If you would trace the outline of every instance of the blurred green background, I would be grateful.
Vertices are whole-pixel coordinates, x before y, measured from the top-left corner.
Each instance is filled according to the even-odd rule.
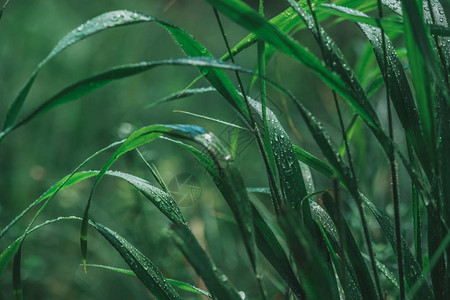
[[[173,111],[186,111],[242,125],[236,113],[217,94],[209,93],[145,109],[148,104],[186,87],[200,73],[191,67],[161,67],[140,75],[113,83],[77,101],[61,106],[28,124],[7,137],[0,147],[0,229],[7,224],[30,203],[94,152],[125,137],[134,130],[149,124],[195,124],[210,130],[228,143],[232,129],[225,125]],[[119,9],[137,10],[176,24],[194,36],[218,58],[225,53],[225,47],[211,7],[202,0],[57,1],[53,0],[30,1],[12,0],[0,22],[0,118],[4,118],[8,106],[36,66],[65,34],[86,21],[104,12]],[[80,266],[79,222],[71,221],[47,226],[30,236],[24,244],[22,269],[25,299],[148,299],[152,297],[136,278],[90,267],[86,275]],[[188,178],[195,190],[185,186],[179,191],[188,197],[181,206],[194,232],[217,264],[231,279],[238,289],[247,291],[249,298],[257,294],[249,263],[229,210],[217,189],[191,155],[172,143],[162,140],[151,143],[141,149],[147,160],[156,165],[163,178],[176,194],[177,184]],[[77,43],[50,61],[40,73],[25,105],[22,116],[66,86],[120,64],[180,57],[185,55],[166,31],[155,24],[145,23],[108,30]],[[116,231],[135,245],[155,263],[167,277],[203,286],[189,265],[166,233],[168,222],[147,200],[127,184],[117,179],[104,178],[96,192],[91,212],[92,218]],[[293,91],[324,124],[338,147],[341,137],[331,91],[305,68],[284,55],[276,54],[268,65],[268,75]],[[385,208],[389,198],[389,178],[387,164],[373,138],[360,125],[353,141],[357,172],[361,178],[361,189],[381,208]],[[296,144],[321,157],[297,111],[275,91],[269,89],[270,105]],[[58,195],[38,222],[59,216],[82,215],[93,180],[76,185]],[[263,162],[251,137],[241,134],[237,160],[248,187],[268,186]],[[353,67],[365,48],[358,29],[352,23],[344,22],[335,27],[327,26]],[[121,258],[102,237],[90,230],[88,262],[126,268]],[[114,168],[155,182],[138,155],[133,152],[120,159]],[[11,264],[0,277],[0,299],[12,299]],[[232,45],[244,38],[247,33],[224,17],[225,29]],[[248,68],[255,68],[257,48],[251,47],[235,58],[237,63]],[[0,241],[0,250],[4,249],[20,234],[31,219],[27,217]],[[272,17],[286,8],[284,1],[266,1],[267,18]],[[402,189],[402,211],[407,212],[409,205],[409,183],[406,176],[400,176]],[[319,56],[318,49],[308,32],[300,32],[294,36]],[[263,273],[270,291],[281,282],[267,265]],[[331,183],[313,172],[317,190],[331,188]],[[85,169],[100,169],[111,153],[93,161]],[[386,104],[378,101],[379,93],[371,99],[383,119]],[[344,115],[347,125],[353,113],[343,104]],[[383,255],[384,241],[378,240],[374,230],[375,242],[379,243],[378,255]],[[346,212],[352,216],[352,202],[347,201]],[[351,225],[358,229],[358,218],[349,218]],[[288,122],[289,115],[299,135],[292,131]],[[258,99],[257,85],[248,94]],[[207,81],[201,80],[194,87],[208,86]],[[407,232],[413,230],[408,222],[402,228]],[[270,199],[261,200],[270,210]],[[198,299],[188,294],[183,294],[184,299]],[[251,77],[244,75],[244,81],[247,86]],[[245,1],[256,7],[259,1]],[[392,207],[387,206],[388,213],[392,213]]]

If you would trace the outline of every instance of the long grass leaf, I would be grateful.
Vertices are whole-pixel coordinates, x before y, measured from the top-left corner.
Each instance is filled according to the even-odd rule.
[[[3,130],[13,125],[36,78],[42,67],[57,54],[63,50],[85,38],[109,28],[151,21],[153,20],[151,17],[135,12],[124,10],[118,10],[105,13],[94,18],[81,25],[63,37],[47,56],[40,62],[20,91],[18,95],[11,104],[8,110],[5,121],[3,126]]]
[[[136,275],[156,298],[161,299],[181,299],[177,292],[168,283],[163,275],[151,261],[132,245],[122,237],[115,232],[100,224],[93,222],[92,224],[97,230],[120,254]]]
[[[277,238],[260,213],[254,205],[252,205],[256,232],[256,239],[258,247],[267,260],[268,260],[296,295],[301,299],[305,298],[304,290],[298,281],[283,248],[278,241]]]
[[[203,88],[189,89],[184,89],[173,93],[167,96],[157,100],[147,105],[146,108],[150,108],[159,105],[159,104],[175,100],[177,100],[188,97],[208,92],[216,92],[216,89],[212,87],[201,87]]]
[[[206,296],[212,298],[210,294],[207,292],[203,290],[185,282],[180,281],[167,278],[166,279],[167,282],[174,287],[197,294]],[[94,267],[109,270],[115,272],[124,274],[132,276],[136,276],[136,274],[131,270],[108,266],[105,265],[91,264],[86,265],[89,267]]]
[[[0,134],[2,139],[3,138],[12,131],[22,126],[38,116],[43,114],[49,111],[55,107],[68,102],[76,100],[104,86],[114,81],[138,74],[152,69],[159,66],[175,65],[182,66],[213,67],[219,67],[236,69],[234,65],[226,63],[210,58],[199,58],[186,58],[149,62],[145,62],[120,66],[91,77],[78,82],[64,89],[43,103],[28,115],[21,120],[7,128],[2,132]]]
[[[364,290],[359,287],[355,277],[354,272],[347,264],[348,259],[344,253],[339,253],[336,251],[339,247],[340,240],[336,233],[337,229],[334,225],[332,220],[322,207],[313,201],[307,201],[308,205],[310,206],[315,218],[317,224],[320,229],[331,259],[336,269],[336,274],[338,277],[346,299],[361,299],[363,294],[366,297],[370,296],[370,290]],[[375,292],[372,296],[377,294],[376,291],[372,285],[372,292]]]
[[[429,285],[424,279],[422,273],[421,268],[410,251],[406,242],[403,238],[401,240],[402,252],[404,256],[404,262],[407,267],[405,270],[405,277],[406,281],[410,287],[419,282],[420,282],[420,288],[414,299],[434,299],[433,293]],[[396,241],[394,225],[388,216],[376,208],[374,204],[363,195],[361,193],[361,198],[362,200],[372,213],[376,219],[385,236],[388,240],[392,248],[396,250]]]
[[[356,279],[359,285],[360,290],[364,293],[365,296],[372,295],[372,297],[377,294],[376,290],[371,277],[358,246],[341,212],[336,211],[336,206],[333,199],[329,193],[323,193],[322,198],[323,202],[329,215],[335,224],[340,224],[340,227],[343,232],[342,236],[345,238],[340,242],[348,256],[350,262],[354,270],[356,275]]]
[[[172,238],[199,275],[201,276],[212,295],[220,300],[240,300],[242,299],[240,295],[232,286],[228,279],[214,264],[201,247],[191,232],[182,227],[172,227]]]
[[[304,285],[306,295],[308,299],[339,299],[336,284],[331,272],[330,273],[320,254],[320,250],[318,249],[314,240],[310,235],[309,231],[305,230],[305,228],[297,226],[295,219],[288,215],[284,215],[280,223],[281,227],[287,236],[298,270],[299,276],[301,281]]]

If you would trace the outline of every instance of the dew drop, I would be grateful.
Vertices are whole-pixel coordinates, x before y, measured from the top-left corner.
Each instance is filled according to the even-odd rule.
[[[133,12],[131,15],[131,18],[135,20],[139,19],[139,14],[137,12]]]

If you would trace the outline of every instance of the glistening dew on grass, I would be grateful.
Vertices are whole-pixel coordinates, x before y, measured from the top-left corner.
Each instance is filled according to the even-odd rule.
[[[213,47],[222,49],[223,57],[217,57],[201,43],[209,44],[201,34],[196,38],[179,26],[145,13],[123,10],[105,12],[77,26],[63,37],[27,78],[5,112],[0,134],[0,150],[9,151],[8,145],[20,131],[32,130],[31,124],[50,121],[45,117],[87,97],[96,102],[96,90],[107,90],[118,80],[127,89],[137,77],[164,70],[198,70],[198,77],[181,83],[168,79],[172,94],[142,106],[147,111],[165,108],[181,120],[203,121],[204,125],[152,122],[151,117],[141,129],[130,122],[117,121],[115,129],[123,139],[103,148],[100,143],[93,145],[99,150],[90,156],[36,199],[18,207],[9,221],[2,216],[0,275],[12,277],[9,295],[19,299],[34,299],[27,291],[29,285],[44,286],[44,281],[23,265],[30,253],[26,245],[36,233],[60,224],[76,225],[80,233],[67,239],[81,249],[79,270],[107,273],[131,281],[139,280],[150,294],[137,291],[127,297],[166,299],[403,299],[450,299],[450,35],[446,12],[450,3],[437,0],[389,0],[283,1],[283,11],[273,12],[282,5],[273,1],[207,0],[202,4],[207,7],[217,39]],[[36,105],[27,102],[38,75],[64,50],[86,45],[91,36],[117,30],[139,30],[162,35],[153,25],[175,40],[183,56],[138,62],[127,56],[129,63],[116,66],[72,83]],[[159,142],[182,153],[172,165],[188,156],[197,162],[194,167],[167,175],[167,163],[156,167],[160,156],[151,148]],[[187,111],[185,101],[206,96],[218,97],[235,112],[230,122],[220,108],[200,113]],[[73,205],[70,216],[49,212],[59,192],[69,199],[87,187],[77,210]],[[108,199],[138,199],[139,218],[123,215],[132,204],[124,200],[122,209],[108,209],[108,205],[99,203]],[[343,27],[346,35],[359,37],[358,51],[350,52],[334,38]],[[123,259],[123,267],[100,250],[102,241]],[[14,2],[6,1],[1,9],[0,19],[14,14]],[[233,46],[230,32],[238,27],[248,34]],[[150,248],[154,252],[162,252],[156,261],[147,247],[153,238],[169,244]],[[304,95],[291,87],[293,81],[315,82],[315,86],[302,86]],[[149,229],[137,225],[140,219],[148,218],[153,226]],[[126,228],[113,221],[116,213],[126,219]],[[31,176],[42,181],[48,172],[36,162],[41,175]],[[52,283],[48,295],[59,295],[58,283]],[[254,68],[244,67],[249,52],[254,59]],[[118,184],[106,189],[101,184],[109,179]],[[263,181],[259,187],[249,184],[255,176]],[[97,284],[90,278],[76,289]],[[202,22],[202,17],[184,14],[196,22]],[[97,295],[92,292],[91,297],[125,297],[118,295]],[[176,7],[178,1],[171,1],[166,10]],[[2,197],[2,205],[16,201]],[[155,225],[163,216],[168,223]],[[26,189],[30,184],[22,181],[21,188]],[[53,281],[64,274],[53,273]],[[53,234],[52,239],[59,239],[63,234]],[[220,211],[218,202],[227,207]]]

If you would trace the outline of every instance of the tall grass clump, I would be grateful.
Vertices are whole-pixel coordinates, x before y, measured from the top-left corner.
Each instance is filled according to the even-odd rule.
[[[148,124],[93,154],[10,220],[6,220],[0,238],[6,245],[0,255],[0,273],[12,262],[12,292],[17,299],[23,299],[21,268],[23,247],[28,236],[45,226],[63,222],[79,222],[81,262],[85,271],[97,267],[137,277],[156,299],[207,298],[220,299],[450,299],[450,30],[445,12],[449,5],[436,0],[388,0],[284,1],[284,11],[268,19],[266,11],[270,1],[254,1],[252,8],[242,0],[206,0],[213,18],[224,54],[218,59],[183,28],[147,14],[125,10],[106,12],[91,19],[66,34],[32,72],[5,112],[0,137],[0,147],[5,147],[15,130],[69,102],[76,101],[115,81],[157,69],[185,67],[197,69],[202,74],[180,91],[150,104],[149,108],[207,94],[217,94],[240,115],[232,124],[207,115],[189,114],[234,128],[230,146],[207,128],[183,124]],[[46,64],[62,51],[93,35],[114,28],[139,23],[155,23],[175,39],[185,57],[119,65],[69,85],[26,113],[21,113],[35,80]],[[202,167],[229,208],[228,224],[239,233],[235,247],[227,246],[225,256],[245,255],[235,274],[227,274],[219,257],[213,257],[194,229],[190,219],[179,206],[170,187],[155,167],[138,151],[157,139],[184,148]],[[190,283],[174,279],[188,266],[181,264],[174,270],[165,270],[139,250],[146,243],[133,245],[124,231],[113,223],[106,226],[97,221],[101,215],[94,209],[98,198],[110,198],[116,191],[100,189],[100,183],[107,176],[130,184],[170,221],[167,231],[174,249],[193,267]],[[59,192],[89,180],[93,180],[79,215],[48,218],[45,211]],[[253,158],[264,172],[266,186],[250,187],[239,159],[238,137],[249,132],[259,155]],[[93,252],[91,232],[98,232],[123,259],[129,269],[89,263],[88,251]],[[294,76],[299,83],[306,74],[315,76],[322,82],[317,85],[331,106],[323,100],[310,99],[287,88]],[[139,163],[150,171],[151,181],[129,173],[113,170],[113,166],[131,152],[138,152]],[[338,44],[332,36],[344,27],[347,35],[360,36],[364,41],[356,59]],[[272,111],[268,96],[276,94],[283,100],[288,126]],[[230,20],[249,34],[233,47],[227,34]],[[288,57],[289,63],[303,65],[303,71],[293,74],[272,62],[278,55]],[[238,57],[245,51],[256,57],[254,70],[238,65]],[[100,158],[105,161],[95,170],[85,170]],[[9,13],[6,0],[0,14],[4,18]],[[333,113],[328,115],[319,113],[326,105]],[[384,176],[381,180],[372,173],[380,170]],[[207,82],[207,86],[193,87],[196,82]],[[225,244],[230,242],[224,237],[214,241]],[[138,232],[144,228],[133,228],[127,231]],[[304,45],[302,38],[306,40],[311,50]]]

